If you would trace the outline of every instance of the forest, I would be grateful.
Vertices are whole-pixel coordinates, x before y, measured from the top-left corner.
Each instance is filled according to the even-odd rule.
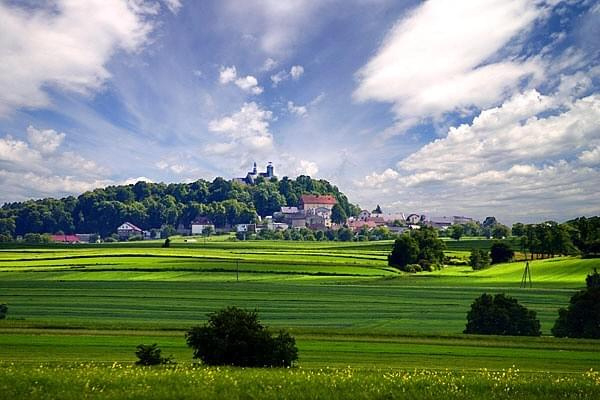
[[[131,185],[110,186],[83,193],[77,197],[71,196],[60,199],[49,198],[4,204],[0,209],[0,235],[6,240],[28,233],[96,233],[104,237],[111,235],[122,222],[129,221],[143,229],[161,228],[166,225],[175,227],[179,224],[187,225],[198,216],[209,217],[217,227],[254,222],[258,216],[264,217],[280,210],[281,206],[297,206],[301,195],[306,193],[335,195],[339,205],[347,215],[357,215],[360,210],[358,206],[350,203],[345,195],[335,186],[324,180],[318,180],[302,175],[293,180],[285,176],[280,180],[259,178],[254,185],[245,185],[218,177],[211,182],[201,179],[191,183],[152,183],[141,181]]]

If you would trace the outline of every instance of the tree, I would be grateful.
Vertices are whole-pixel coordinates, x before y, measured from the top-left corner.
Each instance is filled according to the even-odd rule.
[[[138,365],[149,366],[154,365],[167,364],[172,363],[172,356],[165,358],[161,356],[161,350],[156,343],[149,345],[140,344],[136,347],[136,351],[135,353],[138,358],[135,364]]]
[[[490,251],[491,262],[492,264],[508,262],[512,260],[514,256],[514,252],[509,244],[502,242],[496,242],[492,244]]]
[[[161,247],[164,248],[169,248],[170,246],[171,240],[168,238],[167,237]]]
[[[485,268],[490,265],[490,257],[487,251],[483,249],[472,249],[469,259],[469,265],[475,270],[480,270]]]
[[[246,367],[289,367],[298,359],[298,353],[294,338],[282,330],[275,338],[260,322],[256,311],[248,311],[235,307],[228,307],[217,312],[209,314],[208,324],[202,326],[194,327],[186,333],[186,339],[188,346],[194,349],[194,358],[201,359],[206,365],[230,365]]]
[[[464,333],[469,334],[502,335],[525,336],[541,336],[540,321],[536,318],[536,313],[519,304],[517,300],[503,294],[497,294],[494,296],[484,293],[472,303],[470,311],[467,314],[467,322]]]
[[[347,219],[347,215],[343,209],[342,207],[337,204],[335,204],[332,209],[331,218],[332,222],[339,224],[343,224],[345,223]]]
[[[354,238],[354,233],[348,228],[340,228],[337,232],[337,238],[339,241],[343,241],[347,242],[348,241],[352,241]]]
[[[379,204],[378,204],[374,210],[372,210],[372,213],[375,214],[382,214],[382,210]]]
[[[525,233],[525,227],[523,223],[521,223],[517,222],[512,225],[512,230],[511,228],[512,234],[512,235],[517,236],[523,236]]]
[[[8,311],[8,306],[5,304],[0,304],[0,319],[5,319]]]
[[[419,264],[422,270],[431,270],[442,265],[444,258],[443,250],[445,246],[442,240],[437,236],[437,232],[433,229],[424,227],[422,229],[416,230],[402,234],[395,242],[391,253],[388,257],[388,265],[410,272],[406,270],[407,265]]]
[[[510,234],[510,228],[509,228],[505,225],[500,224],[496,224],[491,230],[491,236],[496,239],[502,239],[508,237]]]
[[[405,270],[406,266],[410,264],[414,264],[418,261],[419,251],[419,247],[417,242],[410,234],[404,234],[395,240],[391,254],[388,255],[388,265],[397,268],[401,270]]]
[[[464,228],[460,225],[453,225],[450,229],[450,237],[458,241],[463,236],[464,232]]]
[[[588,275],[586,279],[586,289],[576,293],[571,297],[569,305],[567,309],[563,308],[559,309],[559,316],[554,325],[551,331],[554,336],[559,337],[586,338],[600,339],[600,275],[595,268],[593,273]]]

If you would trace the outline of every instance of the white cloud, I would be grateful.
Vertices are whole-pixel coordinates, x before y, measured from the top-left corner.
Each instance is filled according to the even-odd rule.
[[[0,138],[0,185],[3,189],[0,193],[0,202],[23,200],[33,197],[61,196],[80,193],[86,190],[114,183],[105,177],[107,172],[94,162],[72,152],[62,151],[60,147],[66,136],[51,129],[41,130],[31,126],[27,130],[28,141],[16,139],[8,135]]]
[[[213,156],[225,154],[229,156],[237,156],[242,164],[246,163],[255,156],[263,156],[269,153],[273,148],[273,136],[269,129],[269,122],[273,117],[271,111],[261,108],[256,102],[250,102],[243,105],[239,111],[223,118],[210,121],[209,126],[209,130],[218,134],[227,140],[209,144],[204,147],[204,153],[209,156]]]
[[[221,84],[226,84],[232,82],[236,79],[237,75],[237,71],[235,66],[228,67],[222,66],[221,65],[220,71],[219,80]]]
[[[261,69],[263,71],[267,72],[272,70],[278,65],[277,61],[270,57],[266,59]]]
[[[0,3],[0,69],[0,116],[6,116],[16,109],[23,107],[35,108],[49,106],[50,100],[47,89],[51,88],[72,92],[88,94],[101,88],[105,80],[111,76],[105,65],[116,51],[136,52],[143,46],[153,28],[153,23],[148,17],[156,14],[156,8],[150,3],[142,1],[97,0],[79,1],[57,0],[47,7],[25,8],[13,4]]]
[[[238,78],[235,82],[236,86],[237,86],[244,91],[250,93],[254,95],[258,95],[263,92],[263,88],[260,86],[258,86],[258,80],[254,77],[250,75],[242,78]]]
[[[291,78],[294,80],[298,80],[302,76],[304,72],[304,68],[300,65],[295,65],[291,67],[289,72],[285,70],[281,70],[275,74],[271,75],[270,79],[273,83],[273,87],[277,87],[280,83],[287,80]]]
[[[292,79],[297,80],[302,76],[304,72],[304,68],[300,65],[295,65],[291,67],[290,72]]]
[[[579,155],[578,159],[579,159],[581,163],[588,165],[594,166],[595,165],[600,165],[600,146],[597,146],[589,150],[584,151]]]
[[[316,163],[311,161],[303,160],[299,160],[299,164],[295,170],[296,175],[305,175],[313,177],[318,173],[319,169]]]
[[[44,130],[39,130],[31,126],[27,127],[27,134],[28,140],[31,146],[38,151],[43,154],[47,154],[55,152],[57,148],[61,145],[65,137],[65,133],[59,133],[54,130],[50,129]]]
[[[182,5],[180,0],[163,0],[163,1],[169,10],[174,14],[178,13],[178,12]]]
[[[541,2],[525,0],[468,0],[457,2],[441,0],[431,0],[423,3],[398,22],[388,34],[375,55],[357,74],[359,83],[353,95],[357,101],[373,100],[392,103],[398,119],[432,116],[436,117],[446,112],[472,107],[486,108],[503,99],[507,91],[518,89],[521,80],[530,76],[540,77],[543,73],[538,59],[520,60],[509,58],[496,60],[500,51],[544,13],[545,8],[540,6]]]
[[[544,96],[533,89],[514,96],[498,107],[482,111],[471,123],[450,128],[446,136],[430,143],[397,163],[397,168],[370,174],[357,184],[364,190],[390,194],[387,199],[397,201],[396,207],[409,205],[420,207],[422,211],[455,212],[500,215],[508,220],[564,217],[573,216],[586,210],[595,213],[600,212],[600,201],[597,197],[597,185],[600,180],[600,170],[591,167],[600,164],[600,95],[595,94],[578,99],[565,99],[560,93]]]
[[[221,66],[220,71],[219,80],[221,84],[227,84],[231,82],[234,82],[236,86],[237,86],[244,91],[250,93],[254,95],[258,95],[263,92],[263,88],[258,85],[258,81],[255,77],[250,75],[243,77],[238,78],[237,71],[235,66],[227,67]]]
[[[272,75],[271,76],[270,78],[273,83],[273,87],[277,87],[280,83],[287,79],[288,79],[289,76],[287,72],[288,71],[282,70],[277,73]]]
[[[137,183],[138,182],[143,182],[154,183],[154,181],[152,179],[142,176],[135,178],[129,178],[122,182],[121,183],[121,184],[126,185],[132,185]]]
[[[306,106],[302,106],[296,105],[291,101],[287,101],[287,106],[288,112],[295,114],[299,116],[304,116],[307,114],[307,110]]]

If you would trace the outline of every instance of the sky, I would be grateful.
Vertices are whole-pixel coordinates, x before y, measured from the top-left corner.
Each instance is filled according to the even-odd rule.
[[[600,212],[600,1],[582,0],[286,0],[220,0],[216,1],[156,0],[86,0],[22,1],[0,0],[0,203],[47,197],[61,197],[104,186],[144,181],[177,182],[244,176],[255,161],[260,171],[271,161],[278,177],[305,174],[333,182],[355,203],[370,209],[379,204],[386,213],[421,213],[433,216],[465,215],[480,219],[493,214],[503,223],[559,220]]]

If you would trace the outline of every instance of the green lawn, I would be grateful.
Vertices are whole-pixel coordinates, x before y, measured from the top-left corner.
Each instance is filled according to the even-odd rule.
[[[600,365],[600,342],[549,338],[478,337],[463,335],[466,314],[473,299],[483,293],[507,293],[538,313],[544,335],[548,335],[560,308],[566,306],[571,295],[584,285],[585,276],[600,263],[595,259],[561,258],[531,262],[534,288],[519,288],[524,266],[522,262],[498,265],[482,271],[473,271],[467,267],[450,267],[430,273],[405,274],[387,266],[386,257],[392,242],[342,243],[208,240],[187,243],[177,237],[170,249],[160,248],[161,242],[79,246],[54,246],[0,250],[0,301],[9,305],[8,319],[0,321],[1,360],[23,364],[42,362],[131,362],[136,344],[155,342],[182,362],[191,362],[191,352],[185,345],[183,334],[189,327],[204,322],[208,313],[230,304],[258,310],[263,322],[275,329],[289,329],[297,339],[300,352],[299,366],[311,369],[328,367],[449,369],[453,370],[502,369],[515,365],[523,371],[552,371],[556,373],[580,373]],[[491,241],[473,239],[458,242],[450,252],[464,255],[464,248],[476,241],[484,247]]]

